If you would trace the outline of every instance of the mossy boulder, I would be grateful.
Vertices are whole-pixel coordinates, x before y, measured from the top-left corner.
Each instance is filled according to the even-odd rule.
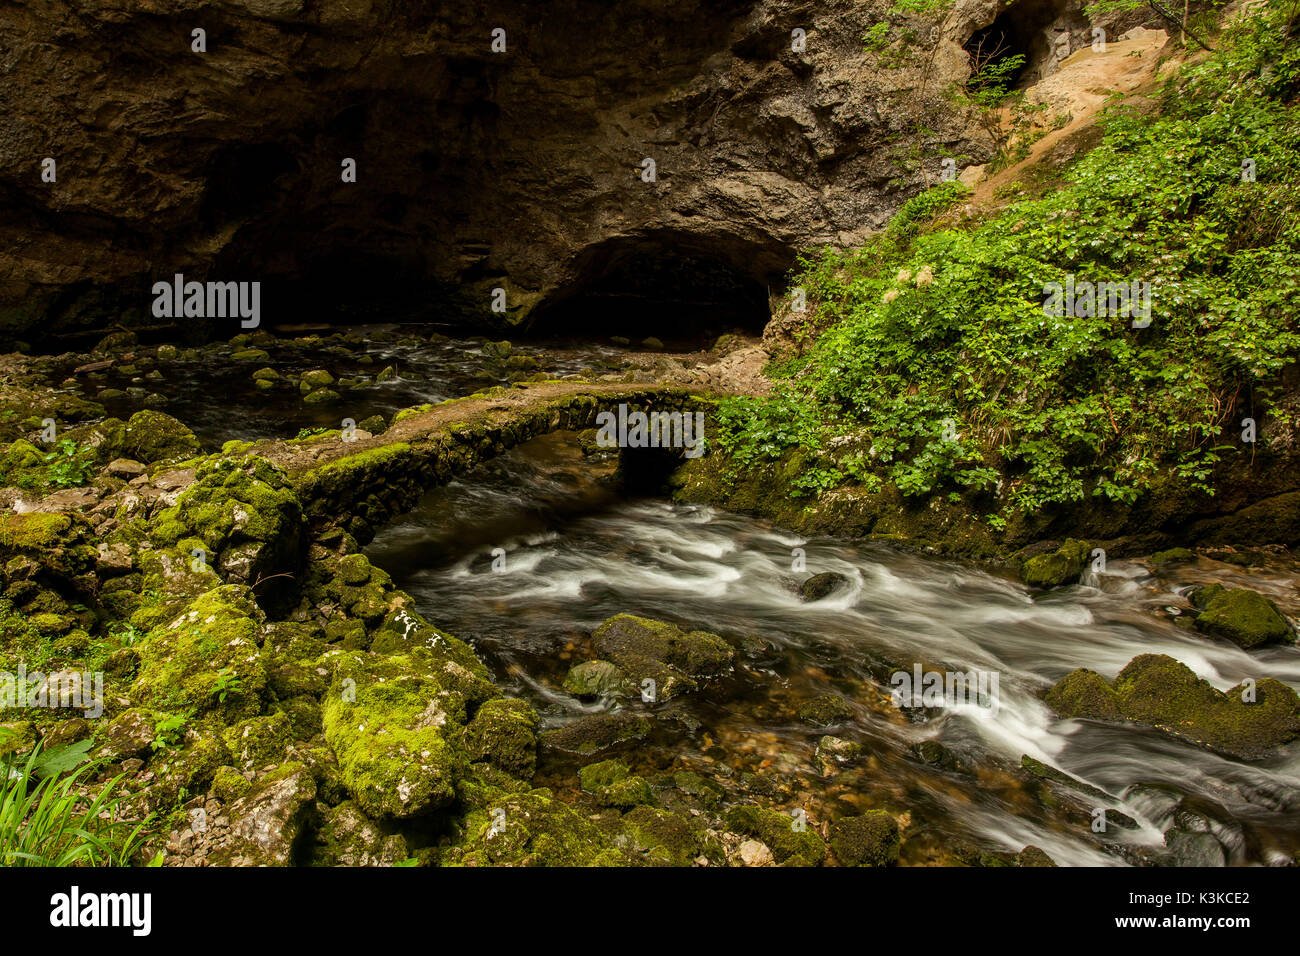
[[[248,588],[227,584],[198,597],[173,619],[154,628],[137,647],[142,661],[129,695],[136,703],[162,711],[192,710],[197,713],[216,711],[233,718],[255,716],[266,693],[267,677],[259,646],[264,618]]]
[[[1196,618],[1196,627],[1204,633],[1230,640],[1247,650],[1270,644],[1294,643],[1295,635],[1291,625],[1271,600],[1256,592],[1246,589],[1228,589],[1205,598],[1204,612]]]
[[[304,764],[294,761],[285,764],[257,780],[247,793],[230,806],[227,812],[231,819],[229,841],[210,856],[210,861],[218,865],[285,866],[295,862],[302,838],[310,827],[317,791],[314,776]]]
[[[582,789],[593,796],[601,806],[627,808],[655,802],[649,786],[643,778],[632,774],[627,766],[616,760],[607,760],[581,768],[578,775]]]
[[[1252,689],[1244,682],[1222,693],[1170,656],[1146,654],[1134,658],[1119,674],[1112,686],[1092,671],[1076,670],[1057,683],[1046,695],[1047,704],[1063,716],[1112,720],[1123,719],[1146,724],[1242,760],[1266,756],[1272,749],[1300,736],[1300,699],[1289,686],[1271,678],[1260,679]]]
[[[126,458],[147,463],[193,457],[199,450],[199,442],[191,430],[177,419],[159,411],[146,409],[133,414],[126,422],[111,417],[93,426],[84,426],[68,431],[68,437],[93,447],[98,461],[105,464],[119,458]]]
[[[1082,573],[1089,551],[1088,543],[1074,539],[1068,539],[1055,552],[1033,556],[1024,561],[1021,568],[1021,577],[1026,585],[1036,588],[1052,588],[1077,581]]]
[[[884,810],[875,810],[859,816],[840,818],[830,825],[830,846],[837,859],[846,866],[861,866],[882,867],[897,863],[899,857],[900,835],[898,824],[894,817]]]
[[[1016,856],[1016,865],[1022,867],[1056,867],[1057,865],[1047,853],[1037,846],[1028,845]]]
[[[449,805],[456,797],[455,786],[467,763],[466,755],[452,744],[451,738],[458,735],[466,720],[466,699],[447,684],[427,657],[405,656],[380,657],[372,654],[346,654],[335,657],[335,678],[321,708],[325,739],[337,755],[342,781],[359,806],[372,817],[410,818]]]
[[[195,481],[180,497],[175,507],[160,512],[151,523],[151,533],[156,541],[167,546],[191,539],[205,550],[213,567],[227,583],[258,584],[258,597],[273,604],[296,593],[294,580],[305,560],[306,523],[302,507],[284,472],[267,460],[254,456],[216,460],[198,468]]]
[[[465,738],[466,750],[470,761],[485,761],[509,774],[524,779],[531,779],[536,766],[537,718],[533,709],[526,701],[508,698],[496,698],[483,704],[467,726]]]
[[[409,858],[409,848],[401,833],[391,832],[365,815],[353,802],[347,801],[323,812],[322,824],[316,834],[311,860],[313,865],[363,867],[392,866]]]
[[[600,657],[616,664],[638,688],[647,679],[654,681],[656,699],[665,700],[697,688],[700,680],[719,675],[729,669],[734,659],[734,652],[728,643],[719,636],[703,631],[685,631],[673,624],[621,613],[605,621],[593,633],[593,645]]]
[[[825,855],[825,845],[821,838],[809,828],[798,829],[798,818],[773,810],[752,805],[742,805],[730,809],[725,816],[728,826],[737,833],[759,839],[771,849],[775,860],[778,864],[811,866],[820,865]]]

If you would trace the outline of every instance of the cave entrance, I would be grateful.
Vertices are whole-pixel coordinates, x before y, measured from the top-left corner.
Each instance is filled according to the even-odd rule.
[[[1054,71],[1060,59],[1068,55],[1086,33],[1088,22],[1077,12],[1071,14],[1062,0],[1020,0],[999,13],[991,23],[973,32],[963,47],[970,57],[971,69],[970,89],[977,90],[996,82],[1007,91],[1032,85]]]
[[[780,282],[794,257],[776,246],[710,246],[697,238],[661,235],[652,237],[617,237],[584,250],[575,260],[561,289],[535,308],[528,324],[534,334],[558,337],[624,337],[635,343],[652,336],[671,348],[697,348],[726,332],[759,335],[770,319],[769,284]]]

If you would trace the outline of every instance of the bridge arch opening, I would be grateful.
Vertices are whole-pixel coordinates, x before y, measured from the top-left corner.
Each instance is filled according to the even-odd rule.
[[[780,287],[795,257],[781,244],[759,244],[725,240],[709,241],[670,232],[648,236],[618,237],[590,246],[574,258],[559,289],[536,307],[529,319],[530,332],[546,336],[624,337],[635,344],[651,336],[667,344],[694,347],[728,331],[759,335],[771,317],[770,296]]]

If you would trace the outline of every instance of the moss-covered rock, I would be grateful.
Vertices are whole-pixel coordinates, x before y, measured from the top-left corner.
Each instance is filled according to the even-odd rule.
[[[485,761],[506,772],[522,779],[531,779],[536,767],[537,739],[536,735],[537,717],[532,707],[526,701],[510,698],[498,698],[482,704],[466,729],[465,746],[470,761]]]
[[[593,645],[600,657],[613,662],[638,687],[647,679],[655,681],[655,699],[665,700],[697,688],[699,680],[719,675],[730,669],[735,653],[727,642],[716,635],[701,631],[687,632],[672,624],[621,613],[605,621],[593,633]]]
[[[802,702],[796,711],[799,719],[805,722],[824,727],[842,722],[852,716],[854,710],[847,701],[837,695],[822,695]]]
[[[1259,593],[1246,589],[1227,589],[1211,596],[1201,596],[1205,603],[1204,612],[1196,618],[1196,627],[1204,633],[1230,640],[1247,650],[1270,644],[1295,642],[1295,636],[1292,627],[1273,602]]]
[[[809,828],[798,829],[796,817],[753,805],[742,805],[730,809],[726,815],[727,825],[736,832],[759,839],[770,848],[777,863],[783,865],[801,865],[814,866],[821,863],[825,855],[825,845],[820,837]]]
[[[607,696],[624,696],[635,693],[635,684],[615,665],[607,661],[596,660],[582,662],[571,668],[566,676],[563,686],[569,693],[582,697]]]
[[[830,846],[837,859],[846,866],[887,866],[897,863],[899,857],[900,835],[897,821],[885,810],[874,810],[860,816],[841,818],[833,822],[830,827]]]
[[[1269,677],[1256,682],[1251,703],[1249,686],[1241,683],[1224,694],[1168,655],[1145,655],[1134,658],[1118,675],[1112,687],[1092,671],[1076,670],[1064,678],[1047,693],[1046,702],[1062,716],[1112,720],[1122,719],[1149,724],[1168,733],[1197,742],[1222,753],[1246,759],[1257,758],[1300,735],[1300,699],[1290,687]]]
[[[136,413],[125,422],[112,417],[92,426],[82,426],[68,431],[68,437],[94,448],[97,461],[105,464],[115,459],[126,458],[148,463],[193,457],[199,450],[199,442],[191,430],[180,421],[159,411],[146,409]]]
[[[629,850],[645,863],[654,866],[689,867],[700,857],[714,865],[721,863],[724,857],[721,846],[701,828],[685,817],[663,809],[642,805],[628,812],[620,821]]]
[[[1027,586],[1038,588],[1050,588],[1077,581],[1082,572],[1089,553],[1089,545],[1085,542],[1073,539],[1069,539],[1055,552],[1033,556],[1024,561],[1021,568],[1021,578]]]
[[[313,865],[362,867],[391,866],[409,858],[408,844],[401,834],[387,831],[383,826],[365,816],[355,804],[349,801],[324,811],[322,824],[316,834],[311,861]]]
[[[335,679],[323,702],[322,715],[325,738],[337,756],[343,782],[360,807],[372,817],[408,818],[447,806],[456,798],[455,783],[464,771],[466,757],[448,739],[466,723],[466,700],[442,679],[429,659],[409,656],[378,657],[372,654],[347,654],[335,658]]]
[[[1056,867],[1057,865],[1046,852],[1034,845],[1028,845],[1017,855],[1016,865],[1022,867]]]
[[[474,807],[463,819],[458,836],[449,847],[439,853],[440,865],[500,866],[625,866],[630,861],[595,824],[543,790],[513,793],[488,788],[481,791]]]
[[[624,712],[587,715],[562,727],[544,731],[540,739],[545,746],[565,753],[581,755],[593,755],[603,751],[630,744],[647,736],[651,728],[651,721],[645,716]]]
[[[199,596],[173,619],[154,628],[137,647],[142,660],[129,696],[138,703],[162,711],[192,710],[197,713],[216,711],[231,719],[256,715],[266,692],[267,676],[259,645],[264,617],[247,587],[228,584]]]
[[[579,773],[580,784],[583,790],[592,795],[601,806],[627,808],[655,802],[649,786],[643,777],[632,775],[627,766],[616,760],[608,760],[582,767]]]

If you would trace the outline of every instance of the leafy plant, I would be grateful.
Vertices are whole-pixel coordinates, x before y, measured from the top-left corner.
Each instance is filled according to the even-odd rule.
[[[124,818],[126,794],[120,790],[121,774],[96,789],[83,792],[98,762],[84,762],[85,749],[79,745],[42,752],[39,742],[21,763],[0,760],[0,866],[127,866],[143,842],[151,816],[137,822]]]
[[[151,745],[152,749],[156,752],[164,751],[179,741],[183,735],[183,730],[187,723],[187,717],[182,714],[173,714],[163,719],[156,724],[154,729],[155,735]]]
[[[241,686],[241,680],[230,667],[226,667],[216,674],[213,693],[217,695],[220,702],[225,702],[228,693],[239,690]]]

